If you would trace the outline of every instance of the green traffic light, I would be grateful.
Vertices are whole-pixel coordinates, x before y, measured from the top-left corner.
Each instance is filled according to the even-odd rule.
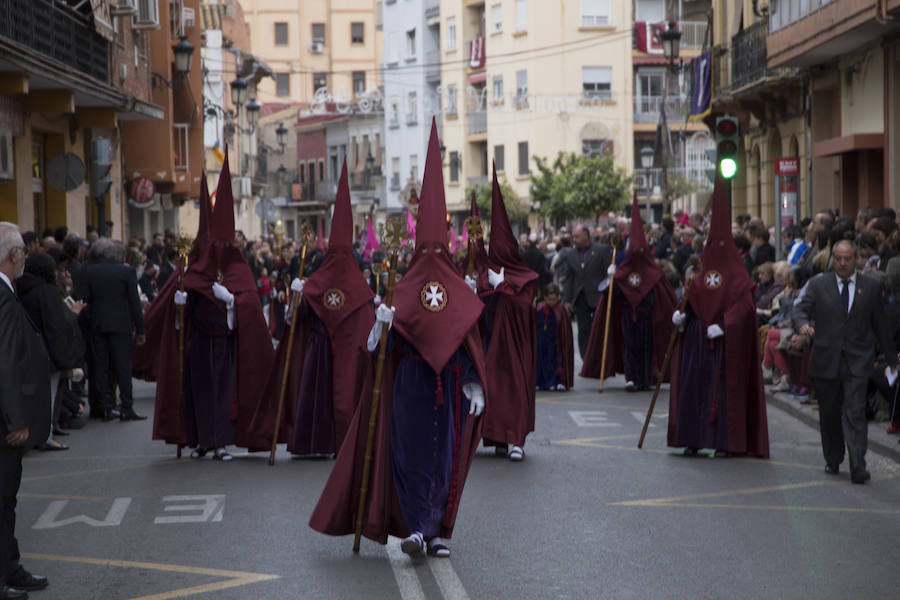
[[[723,179],[731,179],[736,173],[737,169],[737,165],[735,160],[731,158],[723,158],[720,162],[720,168]]]

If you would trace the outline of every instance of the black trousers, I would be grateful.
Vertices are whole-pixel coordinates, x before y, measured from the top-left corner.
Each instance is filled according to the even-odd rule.
[[[22,459],[24,452],[21,448],[13,448],[5,446],[0,446],[0,577],[3,583],[18,568],[20,556],[18,544],[15,535],[16,510],[17,501],[16,497],[20,486],[22,471]]]
[[[819,409],[820,432],[824,457],[828,464],[838,465],[843,461],[845,444],[849,458],[851,473],[862,474],[866,469],[865,455],[867,448],[868,423],[866,417],[866,397],[868,378],[852,376],[843,359],[838,379],[829,379],[815,378],[814,383]]]
[[[584,294],[580,293],[573,304],[578,330],[578,343],[580,354],[583,360],[590,335],[594,314],[594,309],[589,306]]]
[[[109,374],[119,387],[122,409],[127,411],[132,408],[133,403],[132,388],[132,351],[133,343],[131,334],[113,333],[95,333],[92,337],[91,346],[94,374],[91,382],[96,386],[97,394],[97,400],[101,409],[110,409],[115,405]]]

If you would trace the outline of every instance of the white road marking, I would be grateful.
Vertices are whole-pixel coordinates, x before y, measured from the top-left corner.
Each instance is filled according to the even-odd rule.
[[[455,571],[449,559],[445,558],[429,558],[429,565],[445,600],[470,600],[470,599],[461,581]]]
[[[607,411],[568,411],[570,416],[578,427],[620,427],[621,423],[609,422],[606,416]]]
[[[652,416],[651,421],[649,427],[652,428],[657,426],[652,422],[656,420],[668,419],[668,413],[660,413],[654,412]],[[640,423],[643,424],[646,418],[646,412],[636,411],[631,411],[632,416]]]
[[[198,511],[200,514],[155,517],[154,524],[183,523],[222,522],[225,500],[225,494],[213,494],[211,495],[185,495],[165,496],[161,499],[164,503],[193,502],[188,504],[165,505],[164,512],[181,511]]]
[[[53,529],[77,523],[83,523],[95,527],[107,527],[120,525],[131,502],[131,497],[116,498],[106,516],[102,521],[83,515],[78,515],[60,520],[56,520],[70,501],[60,500],[51,502],[33,526],[33,529]]]
[[[403,600],[425,600],[425,596],[420,582],[414,566],[410,558],[401,551],[400,546],[400,539],[389,535],[386,549],[395,578],[397,582],[400,593]]]

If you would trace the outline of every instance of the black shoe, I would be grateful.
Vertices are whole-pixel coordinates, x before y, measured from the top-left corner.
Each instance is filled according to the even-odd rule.
[[[147,419],[147,417],[136,414],[133,409],[126,409],[122,411],[120,418],[121,421],[138,421]]]
[[[832,475],[838,475],[839,473],[839,465],[826,464],[825,468],[824,469],[825,473]]]
[[[57,427],[54,427],[52,432],[54,436],[66,436],[71,435],[66,431]]]
[[[0,600],[27,600],[28,596],[27,592],[23,589],[15,588],[5,585],[0,585]]]
[[[7,584],[13,588],[30,591],[45,589],[48,585],[48,579],[44,576],[36,576],[28,572],[25,568],[20,565],[12,575],[7,580]]]
[[[851,474],[851,482],[855,484],[863,484],[871,479],[870,473],[866,470],[861,473],[857,473]]]
[[[118,415],[114,415],[114,413],[118,412],[108,408],[102,410],[101,415],[101,420],[104,422],[110,422]]]

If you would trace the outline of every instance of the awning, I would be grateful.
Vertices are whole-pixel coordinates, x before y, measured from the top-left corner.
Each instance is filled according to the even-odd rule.
[[[869,133],[867,134],[855,134],[823,140],[818,142],[814,143],[813,153],[814,157],[818,157],[835,156],[855,151],[874,150],[879,150],[884,148],[884,133]]]
[[[484,82],[487,80],[487,73],[484,71],[476,73],[469,75],[469,83],[472,84]]]
[[[95,31],[109,42],[113,42],[115,38],[115,34],[112,23],[111,8],[111,0],[91,0],[91,7],[93,15],[93,20]]]
[[[209,5],[209,4],[200,5],[201,23],[202,30],[222,30],[222,17],[225,15],[226,5],[222,4]]]

